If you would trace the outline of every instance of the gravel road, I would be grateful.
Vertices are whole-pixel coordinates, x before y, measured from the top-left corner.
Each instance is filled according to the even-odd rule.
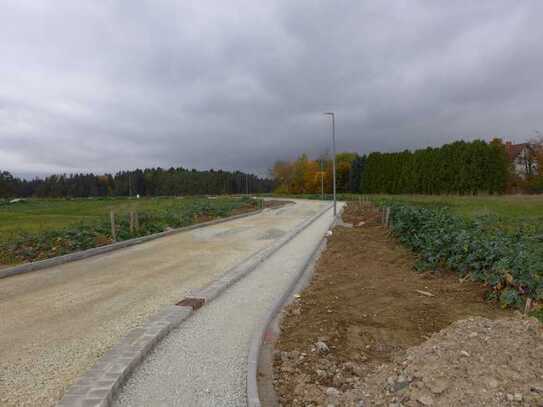
[[[122,389],[114,405],[119,406],[246,406],[246,365],[250,339],[273,302],[288,288],[289,284],[317,246],[332,222],[332,211],[330,210],[263,263],[250,274],[192,316],[177,329],[171,332],[146,359]]]
[[[175,235],[88,259],[0,280],[0,406],[51,406],[61,398],[65,389],[90,367],[131,329],[141,325],[147,318],[165,305],[174,303],[183,297],[190,289],[204,286],[247,257],[268,246],[322,209],[325,203],[297,201],[296,205],[266,211],[261,214]]]

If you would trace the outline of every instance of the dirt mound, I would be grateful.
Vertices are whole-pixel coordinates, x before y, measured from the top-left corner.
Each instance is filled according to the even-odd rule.
[[[404,357],[393,363],[385,365],[359,383],[351,390],[336,395],[337,405],[354,406],[362,405],[445,406],[539,406],[543,405],[543,333],[540,323],[534,319],[512,319],[492,320],[477,317],[455,322],[420,345],[409,349]]]

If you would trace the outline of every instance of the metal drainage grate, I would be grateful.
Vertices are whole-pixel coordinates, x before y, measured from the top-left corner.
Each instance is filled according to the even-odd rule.
[[[204,305],[206,299],[202,298],[195,298],[187,297],[189,298],[185,298],[176,304],[178,306],[185,306],[192,307],[193,310],[196,310],[200,308]]]

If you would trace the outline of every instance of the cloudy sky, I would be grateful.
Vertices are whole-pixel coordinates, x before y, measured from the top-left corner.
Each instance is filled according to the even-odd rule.
[[[93,171],[98,172],[149,166],[242,169],[265,173],[275,160],[291,158],[305,151],[314,156],[329,149],[329,124],[321,111],[336,111],[338,150],[391,151],[445,143],[452,140],[499,137],[521,142],[543,128],[543,1],[355,0],[192,0],[0,0],[0,168],[25,176],[57,172]]]

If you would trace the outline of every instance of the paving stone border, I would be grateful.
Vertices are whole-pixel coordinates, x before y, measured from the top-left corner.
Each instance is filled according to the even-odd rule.
[[[109,406],[116,392],[133,371],[142,361],[147,353],[151,351],[158,342],[193,313],[193,308],[182,306],[169,306],[149,319],[143,327],[134,329],[109,351],[66,392],[63,398],[56,406],[61,407],[88,407],[92,406],[101,407]]]
[[[292,299],[295,292],[302,289],[305,284],[309,282],[315,265],[321,252],[326,246],[326,236],[323,236],[320,242],[307,259],[304,265],[299,271],[281,297],[273,303],[260,323],[260,327],[256,331],[251,340],[247,361],[247,370],[246,393],[248,407],[263,407],[259,395],[258,372],[259,362],[266,334],[268,330],[280,312]],[[342,223],[341,215],[344,209],[343,205],[339,211],[337,216],[331,223],[329,229],[332,229],[337,225]]]
[[[54,266],[76,261],[128,247],[143,243],[160,238],[192,230],[226,222],[233,220],[256,215],[261,213],[266,209],[259,209],[259,210],[210,221],[187,226],[144,236],[90,249],[29,263],[24,264],[0,270],[0,279],[16,275],[40,270]]]
[[[276,252],[324,214],[332,207],[328,206],[311,218],[299,225],[289,234],[272,245],[257,252],[238,265],[230,269],[222,276],[204,288],[193,291],[190,295],[178,303],[188,303],[192,306],[175,305],[169,306],[153,316],[140,328],[136,328],[131,331],[116,345],[109,351],[89,370],[71,386],[56,407],[109,407],[123,385],[134,370],[144,359],[147,354],[173,329],[177,327],[202,305],[211,301],[236,282],[252,271],[262,262]]]

